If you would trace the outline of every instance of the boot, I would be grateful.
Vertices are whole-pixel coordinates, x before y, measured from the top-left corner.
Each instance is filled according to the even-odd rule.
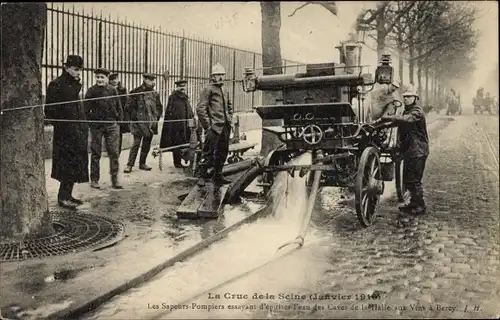
[[[218,173],[214,175],[214,184],[220,185],[231,184],[232,182],[232,181],[224,177],[221,173]]]
[[[132,169],[132,166],[128,166],[124,169],[124,173],[131,173]]]
[[[77,205],[81,205],[85,202],[81,201],[83,200],[77,199],[71,196],[70,199],[70,201],[76,204]]]
[[[63,200],[59,199],[58,201],[58,205],[64,208],[74,210],[77,208],[77,204],[73,202],[70,200]]]
[[[145,164],[140,164],[139,167],[140,170],[150,171],[153,169]]]
[[[100,186],[98,182],[96,181],[92,181],[91,184],[91,188],[98,189],[100,189]]]
[[[426,210],[425,206],[419,205],[415,206],[417,207],[412,208],[409,212],[410,214],[415,215],[422,215],[426,214]]]
[[[112,176],[111,178],[112,184],[112,188],[117,189],[123,189],[123,187],[118,183],[118,179],[117,176]]]
[[[412,210],[417,206],[415,203],[410,201],[411,202],[407,204],[399,207],[399,211],[408,213]]]

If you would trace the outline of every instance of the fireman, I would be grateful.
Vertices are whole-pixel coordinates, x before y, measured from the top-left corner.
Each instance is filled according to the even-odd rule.
[[[232,183],[222,175],[222,170],[228,154],[230,135],[232,127],[233,108],[227,90],[224,86],[225,74],[225,68],[218,63],[212,67],[211,78],[211,83],[205,86],[200,94],[199,101],[197,105],[197,115],[202,126],[205,132],[205,138],[200,163],[200,177],[198,185],[203,187],[208,179],[212,177],[215,184],[219,185]]]
[[[410,88],[402,95],[404,101],[405,109],[402,115],[382,116],[381,120],[385,122],[392,122],[392,125],[398,127],[400,149],[404,162],[403,183],[410,192],[411,196],[410,203],[399,208],[399,210],[408,213],[418,215],[426,213],[426,208],[423,196],[422,180],[427,158],[429,153],[429,140],[427,130],[425,114],[422,109],[417,103],[419,96],[412,88]]]

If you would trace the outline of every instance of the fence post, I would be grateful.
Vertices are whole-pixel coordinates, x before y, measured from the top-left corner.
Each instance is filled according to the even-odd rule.
[[[146,30],[145,35],[145,43],[144,60],[144,72],[148,73],[148,33]]]
[[[181,58],[180,65],[180,77],[183,78],[184,78],[184,71],[185,53],[185,38],[182,38],[181,41],[181,45],[180,60]]]
[[[213,46],[211,43],[209,53],[209,67],[208,76],[209,74],[208,78],[210,79],[211,74],[211,70],[213,63]]]
[[[99,22],[98,35],[98,67],[101,68],[102,66],[102,55],[103,57],[102,50],[103,43],[102,34],[102,21]]]
[[[252,112],[253,110],[255,98],[255,91],[252,91],[251,108]],[[255,70],[256,66],[256,55],[254,52],[253,57],[253,66],[252,70],[257,71]]]
[[[235,103],[236,91],[235,93],[236,83],[236,50],[233,50],[233,73],[232,77],[233,83],[232,81],[233,87],[232,101],[233,109],[234,109],[236,104]],[[235,112],[240,110],[234,110]]]

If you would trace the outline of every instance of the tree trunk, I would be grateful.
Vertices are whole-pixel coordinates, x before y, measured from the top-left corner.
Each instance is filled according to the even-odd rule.
[[[414,74],[415,62],[413,58],[414,58],[414,49],[413,45],[410,45],[409,48],[409,81],[411,85],[414,85]]]
[[[419,96],[422,101],[423,99],[422,103],[428,103],[426,99],[424,98],[422,90],[423,89],[422,86],[422,64],[420,60],[418,61],[417,62],[417,87],[418,85],[417,91]]]
[[[1,142],[0,162],[1,168],[0,181],[2,208],[0,214],[0,239],[21,241],[26,237],[49,234],[52,230],[52,224],[48,209],[43,148],[44,140],[44,120],[43,109],[39,107],[11,111],[7,109],[23,106],[40,104],[42,92],[41,73],[41,61],[46,23],[46,3],[9,3],[2,5],[1,18],[2,31],[1,48],[2,61],[1,74],[1,108],[3,112],[0,136]]]
[[[430,104],[434,104],[430,101],[429,90],[429,69],[426,65],[425,70],[425,99],[426,103]]]
[[[403,88],[404,84],[404,53],[400,48],[398,55],[398,67],[399,79],[401,88]]]
[[[282,61],[280,46],[280,37],[281,21],[280,2],[274,1],[260,1],[262,22],[261,30],[262,44],[262,57],[263,75],[283,74]],[[274,134],[264,131],[263,130],[261,144],[261,155],[265,156],[282,143]],[[263,105],[269,105],[276,104],[276,100],[282,98],[282,92],[278,91],[274,92],[266,91],[262,91],[262,101]],[[262,127],[282,125],[282,120],[262,120]]]

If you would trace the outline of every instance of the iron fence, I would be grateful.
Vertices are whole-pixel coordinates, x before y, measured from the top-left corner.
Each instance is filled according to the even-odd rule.
[[[48,83],[59,75],[62,70],[63,59],[70,54],[80,54],[84,60],[84,67],[82,73],[83,94],[94,83],[93,72],[96,68],[103,67],[120,74],[121,83],[129,91],[142,83],[142,73],[149,72],[157,75],[156,89],[160,92],[164,106],[176,80],[181,78],[188,79],[188,92],[193,104],[197,103],[198,95],[203,85],[208,82],[212,64],[219,62],[226,68],[228,89],[236,112],[251,111],[253,106],[261,103],[261,93],[257,92],[251,94],[243,92],[241,83],[244,67],[251,67],[262,71],[262,55],[258,53],[242,50],[170,33],[160,28],[146,28],[134,22],[129,22],[84,12],[78,12],[50,3],[47,10],[47,23],[44,52],[42,59],[42,78],[44,94]],[[283,60],[284,73],[299,72],[305,69],[298,62]],[[168,70],[170,75],[165,82],[161,75]]]

